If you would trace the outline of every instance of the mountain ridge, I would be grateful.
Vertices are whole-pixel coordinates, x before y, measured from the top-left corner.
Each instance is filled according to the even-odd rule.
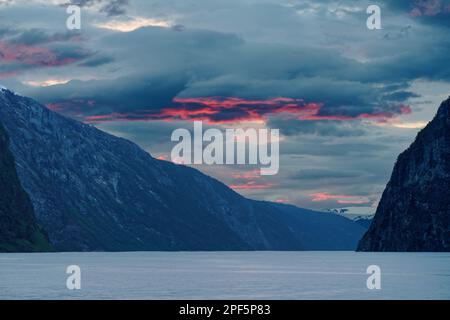
[[[450,251],[450,96],[440,106],[433,120],[417,134],[415,141],[403,152],[399,156],[394,167],[391,177],[384,191],[372,223],[357,247],[359,251]]]
[[[207,176],[195,169],[156,159],[130,141],[110,135],[94,127],[57,114],[29,98],[20,96],[5,89],[0,95],[0,119],[11,138],[11,150],[15,156],[22,185],[31,197],[38,220],[47,232],[52,244],[61,251],[194,250],[306,250],[310,248],[326,250],[353,250],[365,229],[343,217],[323,216],[308,210],[297,208],[297,214],[293,214],[291,208],[278,206],[245,198],[215,179]],[[317,219],[321,221],[321,227],[329,233],[321,237],[315,231],[304,229],[298,221],[305,221],[314,224]],[[318,243],[311,243],[310,239],[315,239]]]

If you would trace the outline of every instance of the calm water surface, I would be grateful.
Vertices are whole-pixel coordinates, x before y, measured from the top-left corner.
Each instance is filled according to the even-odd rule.
[[[125,253],[66,253],[0,254],[0,299],[450,299],[450,253],[365,253],[343,252],[179,252],[172,253],[156,252],[129,252]],[[79,265],[81,269],[81,290],[70,291],[66,287],[66,268],[70,265]],[[366,270],[369,265],[378,265],[381,269],[381,290],[369,290],[366,286],[367,275]]]

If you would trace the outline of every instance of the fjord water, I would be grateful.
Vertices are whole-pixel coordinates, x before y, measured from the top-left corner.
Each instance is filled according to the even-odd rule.
[[[54,253],[0,254],[0,299],[450,299],[450,253],[367,253],[345,252],[145,252],[103,253],[94,252],[90,253]],[[81,290],[67,290],[66,285],[66,268],[70,265],[79,265],[81,269]],[[366,270],[369,265],[378,265],[381,269],[381,290],[369,290],[366,285],[367,275]]]

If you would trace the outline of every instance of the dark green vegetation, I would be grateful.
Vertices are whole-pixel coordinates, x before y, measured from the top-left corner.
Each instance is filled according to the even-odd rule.
[[[17,174],[13,157],[8,148],[8,138],[3,128],[0,123],[0,252],[20,252],[47,251],[52,250],[46,237],[37,224],[35,219],[31,202],[27,194],[21,187]]]

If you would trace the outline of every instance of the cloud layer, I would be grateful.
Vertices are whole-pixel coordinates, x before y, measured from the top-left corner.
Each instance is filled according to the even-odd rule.
[[[376,204],[397,155],[413,138],[418,129],[432,117],[439,99],[449,93],[450,73],[449,0],[381,1],[383,30],[367,30],[366,25],[368,1],[283,1],[231,0],[227,1],[197,0],[162,1],[158,0],[78,0],[30,1],[12,0],[0,5],[2,20],[0,27],[0,77],[2,83],[21,93],[35,98],[57,112],[91,123],[112,133],[132,139],[151,152],[155,157],[168,158],[171,130],[179,126],[189,128],[192,121],[203,120],[208,125],[220,128],[250,124],[280,129],[283,136],[280,175],[269,178],[253,177],[251,167],[199,168],[224,181],[236,190],[256,198],[291,203],[318,209],[349,206],[371,207]],[[65,8],[69,3],[82,6],[82,30],[73,31],[65,30]]]

